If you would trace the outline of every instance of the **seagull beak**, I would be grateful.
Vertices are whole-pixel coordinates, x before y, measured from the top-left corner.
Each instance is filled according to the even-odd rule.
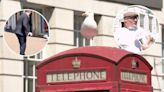
[[[80,15],[85,16],[86,16],[86,13],[83,13]]]

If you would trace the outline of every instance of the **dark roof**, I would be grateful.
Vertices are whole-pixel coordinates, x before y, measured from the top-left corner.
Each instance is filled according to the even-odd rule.
[[[104,59],[109,60],[116,64],[118,64],[121,59],[127,56],[134,56],[134,55],[145,60],[146,61],[143,57],[137,54],[132,53],[124,50],[118,49],[120,48],[116,48],[101,46],[90,46],[86,47],[83,47],[71,49],[60,53],[53,56],[45,60],[37,65],[37,68],[41,67],[46,64],[57,59],[58,59],[71,56],[94,56]]]

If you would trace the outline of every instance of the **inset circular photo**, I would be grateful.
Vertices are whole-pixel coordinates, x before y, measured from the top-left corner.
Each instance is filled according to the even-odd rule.
[[[154,14],[151,10],[143,6],[137,5],[133,5],[131,6],[130,6],[125,9],[124,9],[119,13],[117,15],[115,19],[114,26],[114,37],[118,44],[119,48],[135,53],[139,53],[142,51],[146,50],[151,47],[153,43],[157,40],[158,34],[159,33],[158,31],[159,27],[157,19]]]
[[[16,53],[20,55],[24,55],[29,56],[33,55],[37,53],[43,49],[47,43],[49,38],[49,26],[47,21],[44,17],[43,15],[42,15],[38,12],[34,10],[30,9],[24,9],[20,11],[19,11],[14,14],[8,19],[4,28],[5,31],[3,35],[4,35],[4,39],[10,49]]]

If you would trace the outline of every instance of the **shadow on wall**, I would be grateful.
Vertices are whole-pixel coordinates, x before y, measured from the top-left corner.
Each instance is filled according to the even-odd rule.
[[[162,10],[163,6],[162,3],[163,5],[163,0],[141,0],[143,1],[139,0],[98,0],[100,1],[113,2],[124,4],[133,5],[142,5],[153,9]]]

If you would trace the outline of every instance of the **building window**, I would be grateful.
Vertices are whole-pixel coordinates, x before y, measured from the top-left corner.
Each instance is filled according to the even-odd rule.
[[[34,13],[34,14],[30,16],[33,18],[35,18],[35,20],[31,19],[32,27],[31,29],[34,30],[38,30],[40,31],[35,31],[35,33],[33,33],[33,36],[37,36],[38,35],[42,37],[44,34],[48,34],[46,33],[47,29],[48,26],[46,22],[42,17],[43,16],[38,15],[38,13]],[[44,54],[43,56],[44,50],[45,49],[41,49],[43,50],[38,53],[32,56],[29,56],[28,59],[31,60],[36,61],[40,61],[44,59]],[[32,9],[40,13],[41,14],[43,14],[45,7],[43,8],[38,8],[34,6],[36,5],[32,5],[29,7],[28,5],[24,4],[23,8],[26,9]],[[40,24],[37,23],[40,22]],[[39,5],[38,7],[40,7]],[[33,26],[34,25],[36,26]]]
[[[140,15],[140,20],[139,18],[140,22],[140,27],[144,28],[144,21],[145,15],[141,14]]]
[[[43,56],[44,48],[42,51],[32,56],[29,56],[29,59],[33,60],[37,60],[35,61],[39,60],[37,61],[42,60],[44,59]]]
[[[37,80],[36,75],[36,66],[37,62],[28,60],[26,57],[24,60],[24,92],[35,92],[36,78]]]
[[[85,16],[80,15],[84,12],[80,12],[76,11],[74,13],[74,45],[78,47],[85,46],[90,46],[92,41],[94,40],[92,39],[87,39],[83,37],[80,33],[81,26],[85,18]],[[94,15],[94,18],[97,24],[98,24],[101,17],[99,16],[101,15]]]
[[[7,21],[4,29],[6,32],[10,32],[15,33],[16,28],[17,20],[22,13],[22,11],[18,12],[14,14],[11,16],[10,17]]]
[[[82,24],[85,18],[85,17],[81,15],[83,13],[81,12],[74,12],[74,45],[78,47],[89,45],[90,45],[90,44],[89,40],[85,39],[80,33],[81,24]],[[87,43],[87,44],[86,45],[86,43]]]
[[[151,33],[152,31],[152,30],[153,24],[152,26],[153,21],[153,17],[151,16],[149,16],[149,29]]]
[[[37,80],[36,73],[36,66],[38,62],[44,59],[44,55],[43,52],[44,54],[44,49],[41,49],[43,50],[38,53],[32,56],[26,57],[24,57],[24,92],[36,92],[35,89]],[[33,21],[31,21],[33,25],[36,25],[40,27],[36,28],[35,26],[32,26],[32,30],[41,30],[37,33],[34,33],[35,35],[38,34],[42,36],[43,32],[44,34],[45,21],[41,18],[42,17],[36,14],[33,14],[32,17],[36,18],[37,21],[31,20]],[[23,8],[36,10],[37,11],[42,14],[43,12],[43,8],[35,8],[23,6]],[[41,24],[39,25],[36,24],[39,22],[41,22]],[[39,29],[44,29],[42,30]]]

